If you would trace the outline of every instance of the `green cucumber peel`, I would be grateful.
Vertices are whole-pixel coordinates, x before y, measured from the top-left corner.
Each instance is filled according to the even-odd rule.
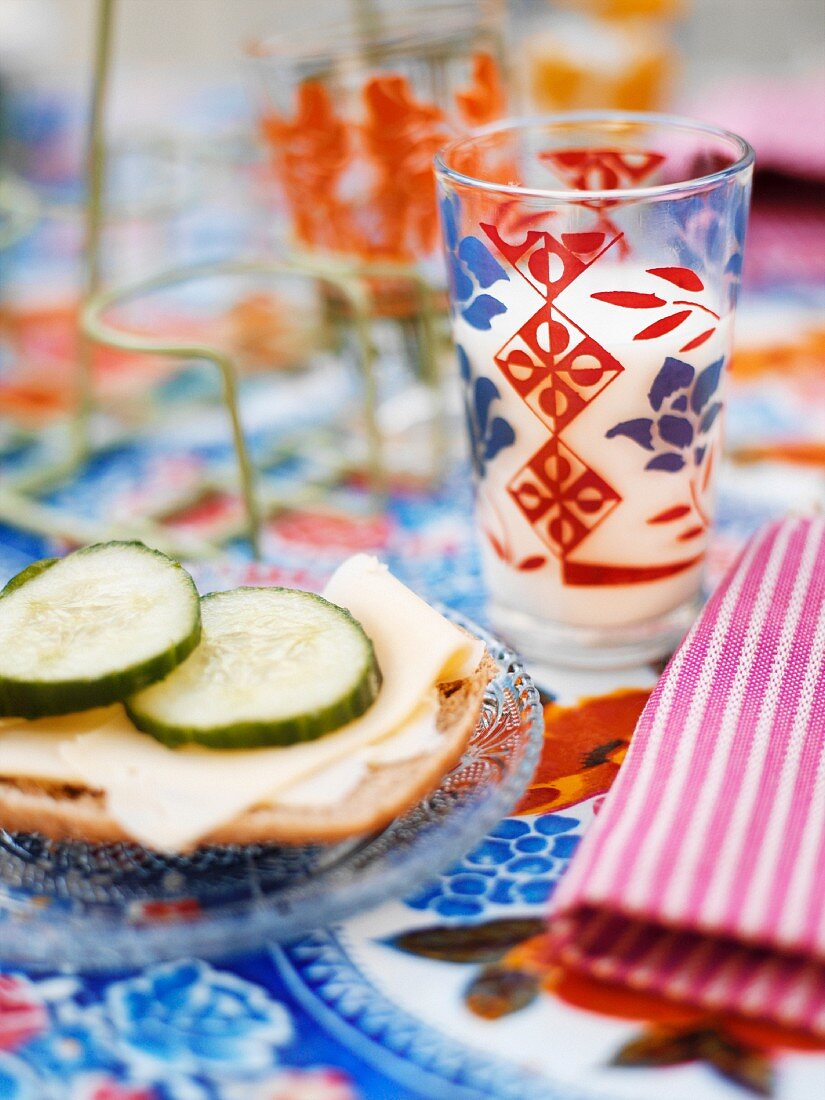
[[[8,594],[37,577],[57,563],[60,559],[55,557],[38,560],[32,563],[10,579],[0,592],[0,598]]]
[[[63,558],[38,561],[13,578],[0,593],[0,717],[39,718],[109,705],[167,675],[196,648],[201,634],[199,598],[193,580],[180,564],[138,541],[93,544]]]
[[[317,739],[360,717],[372,705],[380,690],[381,676],[371,640],[350,612],[316,595],[294,589],[245,587],[202,597],[204,631],[202,647],[165,679],[124,702],[133,725],[169,747],[195,746],[216,750],[241,750],[285,746]],[[308,616],[305,636],[291,622],[279,637],[276,615],[270,636],[256,639],[260,649],[283,647],[285,666],[264,652],[256,653],[255,625],[265,618],[267,604],[274,608],[280,599],[287,601],[287,611],[302,605]],[[234,630],[221,631],[220,620],[227,598],[247,604],[247,618]],[[295,692],[294,677],[305,677],[307,701],[284,710],[277,696],[277,681]],[[245,692],[244,702],[268,712],[251,716],[233,711],[234,700]],[[242,669],[249,664],[247,683],[233,681],[233,670]],[[334,637],[318,642],[319,630],[333,631],[341,646],[336,650]],[[324,665],[331,685],[324,698]],[[227,684],[225,699],[215,681]],[[267,695],[266,683],[274,682],[273,694]],[[200,707],[204,716],[201,722],[195,720]],[[321,653],[311,653],[314,643]]]

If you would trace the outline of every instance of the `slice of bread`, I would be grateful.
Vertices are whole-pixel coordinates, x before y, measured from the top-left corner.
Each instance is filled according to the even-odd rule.
[[[437,787],[445,774],[459,761],[475,729],[479,717],[485,689],[496,673],[496,664],[487,653],[474,674],[469,679],[439,686],[440,701],[437,724],[443,740],[436,751],[408,760],[371,768],[357,788],[337,804],[314,807],[258,806],[251,809],[202,839],[200,844],[307,843],[339,841],[382,829]],[[0,827],[10,832],[38,833],[56,840],[72,839],[95,843],[113,843],[131,839],[106,812],[104,796],[100,791],[36,781],[0,778]]]

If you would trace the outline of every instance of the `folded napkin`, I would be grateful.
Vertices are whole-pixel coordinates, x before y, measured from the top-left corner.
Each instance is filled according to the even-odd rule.
[[[553,900],[550,949],[565,964],[600,977],[716,1010],[725,1009],[825,1034],[825,518],[776,521],[760,531],[747,546],[674,656],[641,715],[625,764]]]

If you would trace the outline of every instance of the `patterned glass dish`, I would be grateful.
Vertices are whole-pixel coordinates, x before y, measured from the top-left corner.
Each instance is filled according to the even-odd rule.
[[[267,845],[210,847],[186,856],[164,856],[133,844],[93,845],[77,842],[51,842],[40,835],[0,832],[0,953],[3,963],[37,969],[100,970],[142,966],[189,954],[204,957],[252,949],[267,941],[284,942],[411,890],[452,864],[509,811],[524,790],[537,762],[544,731],[539,693],[514,653],[469,621],[446,610],[446,615],[484,640],[499,670],[485,692],[481,718],[460,762],[431,795],[380,833],[339,844],[298,847]]]

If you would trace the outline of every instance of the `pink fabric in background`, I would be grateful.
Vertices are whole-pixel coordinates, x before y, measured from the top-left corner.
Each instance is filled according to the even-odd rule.
[[[787,520],[769,525],[751,540],[672,659],[640,718],[626,761],[554,900],[550,933],[553,950],[564,963],[603,978],[714,1009],[726,1009],[825,1034],[825,518]]]
[[[756,151],[757,170],[771,169],[792,176],[814,180],[825,180],[825,66],[792,80],[742,76],[725,84],[718,84],[682,105],[684,113],[724,127],[746,138]]]
[[[795,202],[792,196],[781,203],[756,203],[752,209],[749,222],[744,272],[745,282],[749,285],[774,285],[783,281],[806,281],[820,286],[825,284],[825,204],[821,210]]]

